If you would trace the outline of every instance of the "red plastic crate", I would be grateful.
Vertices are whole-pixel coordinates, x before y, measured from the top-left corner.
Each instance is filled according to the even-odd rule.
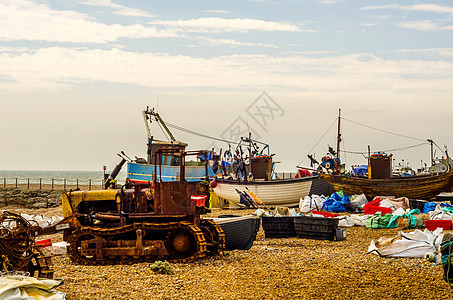
[[[392,213],[392,209],[391,208],[383,207],[379,206],[381,201],[381,197],[375,197],[372,201],[368,203],[363,206],[364,214],[368,215],[372,215],[376,213],[377,211],[381,211],[383,215],[387,214]]]
[[[331,218],[338,217],[338,214],[325,212],[316,211],[312,211],[312,213],[317,215],[321,215],[325,217],[329,217]]]
[[[383,215],[387,214],[391,214],[392,213],[392,209],[390,208],[377,206],[369,205],[363,207],[364,211],[364,214],[368,215],[372,215],[376,213],[377,211],[381,211]]]
[[[424,223],[425,226],[428,230],[433,231],[437,229],[437,228],[441,228],[445,230],[451,230],[452,228],[452,221],[450,220],[426,220]]]
[[[195,202],[195,203],[197,207],[201,207],[205,205],[206,197],[207,199],[206,195],[192,195],[191,198],[192,201]]]
[[[51,239],[47,239],[43,240],[35,241],[36,246],[37,245],[41,245],[43,248],[46,247],[51,246],[52,244]]]

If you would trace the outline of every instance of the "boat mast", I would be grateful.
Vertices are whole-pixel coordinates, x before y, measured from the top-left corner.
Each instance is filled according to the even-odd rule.
[[[339,161],[340,155],[339,157],[340,147],[341,136],[340,129],[341,111],[341,109],[339,109],[338,122],[338,126],[337,141],[336,158],[336,159],[335,167],[337,174],[339,170]]]
[[[151,134],[150,129],[148,122],[148,117],[146,111],[144,111],[146,110],[142,111],[143,117],[145,123],[145,127],[147,132],[148,140],[152,140],[152,138],[153,138]]]
[[[152,137],[151,136],[148,123],[147,124],[147,120],[150,120],[151,123],[151,118],[153,115],[156,119],[156,121],[162,125],[163,129],[168,135],[170,139],[171,142],[175,142],[176,141],[173,135],[166,125],[162,118],[160,116],[157,112],[154,112],[154,109],[150,110],[147,107],[147,110],[143,111],[143,114],[145,119],[145,123],[147,128],[148,134],[148,138]],[[150,116],[148,119],[148,115]]]
[[[431,158],[431,166],[435,165],[434,164],[434,158],[433,149],[433,145],[434,143],[432,139],[430,139],[426,140],[430,143],[430,148],[431,152],[430,150]]]

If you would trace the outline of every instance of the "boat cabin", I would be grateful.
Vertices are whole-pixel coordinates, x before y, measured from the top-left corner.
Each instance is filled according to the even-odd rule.
[[[154,140],[154,141],[148,143],[147,158],[147,164],[153,164],[155,160],[155,156],[158,152],[162,153],[162,149],[171,149],[184,151],[188,144],[182,142],[176,141],[171,142],[161,141]],[[160,158],[157,162],[163,165],[178,166],[181,164],[179,154],[176,152],[171,154],[159,154]]]
[[[270,181],[272,178],[273,165],[272,161],[272,157],[269,155],[262,155],[260,156],[256,156],[251,158],[250,161],[251,172],[252,174],[254,179],[263,179],[266,181]]]
[[[379,152],[373,154],[369,156],[368,161],[368,179],[386,179],[391,177],[392,173],[392,154],[388,154]]]

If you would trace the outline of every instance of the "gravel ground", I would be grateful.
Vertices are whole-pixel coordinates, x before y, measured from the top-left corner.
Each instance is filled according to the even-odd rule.
[[[54,277],[64,279],[64,284],[55,289],[67,293],[67,299],[449,299],[453,298],[452,290],[442,277],[443,271],[441,266],[437,266],[420,258],[382,258],[373,254],[366,254],[370,241],[382,236],[391,237],[397,235],[398,229],[387,229],[373,230],[362,227],[347,228],[347,237],[345,241],[323,241],[293,238],[279,239],[264,239],[264,233],[261,229],[252,248],[247,251],[236,250],[227,252],[222,256],[199,260],[190,264],[171,264],[175,275],[165,275],[155,274],[150,268],[150,262],[131,265],[103,266],[82,266],[72,264],[67,256],[54,257],[55,272]],[[251,214],[253,210],[225,210],[215,209],[207,216],[216,216],[220,214]],[[61,214],[61,207],[45,210],[22,210],[23,212],[44,214],[48,216]],[[54,243],[62,240],[62,234],[49,235]]]

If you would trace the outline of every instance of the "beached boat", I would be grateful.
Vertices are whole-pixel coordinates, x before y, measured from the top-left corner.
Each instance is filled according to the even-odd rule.
[[[228,200],[230,203],[230,207],[234,205],[241,205],[241,198],[238,191],[243,192],[252,193],[267,206],[282,206],[293,207],[298,205],[301,198],[314,194],[321,195],[329,195],[334,192],[332,186],[326,182],[320,179],[318,175],[313,175],[309,172],[298,172],[296,178],[284,179],[276,178],[273,168],[273,155],[269,154],[269,145],[253,140],[250,137],[246,138],[241,138],[241,141],[238,145],[237,149],[241,149],[241,142],[249,143],[247,152],[252,158],[243,160],[240,155],[236,160],[249,161],[243,164],[243,168],[249,174],[243,174],[242,179],[237,168],[240,168],[241,163],[234,163],[224,171],[222,166],[223,175],[217,176],[213,185],[214,192],[221,198]],[[260,152],[256,147],[260,143],[263,147]],[[263,154],[263,149],[267,149],[267,154]],[[221,166],[225,165],[222,160]],[[235,153],[242,153],[242,150]]]
[[[370,200],[377,196],[387,196],[406,197],[412,199],[430,199],[443,192],[451,192],[453,187],[453,172],[448,168],[442,168],[445,172],[438,172],[441,168],[432,167],[431,170],[436,170],[436,173],[424,175],[410,176],[394,176],[392,173],[392,155],[379,152],[368,156],[368,177],[354,176],[347,174],[341,174],[338,165],[334,168],[333,172],[327,172],[324,174],[320,174],[320,178],[330,183],[336,191],[343,190],[344,193],[351,195],[363,193]],[[340,134],[338,134],[337,150],[336,152],[337,158],[340,151],[339,146]],[[338,128],[340,125],[340,115],[338,121]],[[433,146],[432,140],[428,140]]]
[[[127,164],[127,173],[126,178],[132,184],[148,184],[154,180],[154,176],[157,174],[159,179],[163,181],[178,181],[180,177],[180,156],[177,150],[174,154],[160,155],[155,155],[159,149],[171,149],[185,151],[187,144],[176,140],[158,113],[147,108],[143,111],[143,115],[147,132],[148,140],[147,158],[133,160],[129,160]],[[198,157],[197,161],[189,162],[185,162],[185,177],[187,182],[199,182],[215,174],[207,167],[206,160],[209,154],[207,150],[205,157]],[[151,135],[150,124],[153,120],[158,123],[169,138],[169,141],[163,141],[157,140]],[[160,167],[156,170],[154,161],[160,161]]]
[[[329,195],[333,193],[333,188],[330,184],[323,180],[318,176],[307,176],[309,177],[286,179],[280,179],[264,181],[243,182],[239,183],[220,179],[216,179],[218,185],[214,188],[214,192],[220,197],[238,205],[240,204],[240,196],[237,192],[236,189],[242,192],[248,190],[255,194],[266,206],[279,206],[294,207],[299,205],[300,198],[303,198],[314,194],[319,195]]]
[[[404,177],[395,177],[383,179],[373,179],[358,177],[329,174],[320,174],[320,178],[330,183],[336,191],[343,190],[347,195],[364,194],[368,199],[372,199],[376,196],[387,196],[406,197],[412,199],[429,199],[443,192],[450,192],[453,185],[453,172],[436,175],[428,175]]]
[[[230,215],[224,215],[217,218],[207,218],[213,221],[217,224],[221,226],[224,232],[225,236],[225,250],[247,250],[251,248],[256,238],[257,232],[259,231],[261,218],[253,215],[242,216]]]

